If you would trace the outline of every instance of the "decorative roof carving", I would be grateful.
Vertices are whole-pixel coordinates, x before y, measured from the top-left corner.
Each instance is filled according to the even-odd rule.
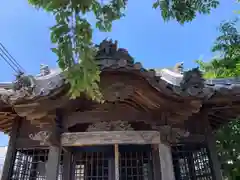
[[[122,67],[127,65],[128,64],[133,64],[134,60],[133,59],[129,54],[127,50],[123,48],[118,48],[118,42],[116,41],[113,42],[110,38],[110,40],[105,39],[96,47],[98,47],[98,51],[96,56],[96,60],[98,64],[103,66],[105,67],[110,66],[114,64],[117,64]]]
[[[34,92],[35,84],[36,86],[35,80],[33,76],[27,75],[27,76],[22,73],[21,73],[16,76],[16,80],[13,83],[13,90],[16,92],[18,92],[27,96],[31,96]]]
[[[193,68],[192,70],[184,72],[182,82],[181,80],[180,87],[183,92],[187,92],[189,95],[194,96],[198,96],[198,95],[203,93],[203,90],[205,86],[204,81],[205,81],[202,76],[202,74],[198,68]]]
[[[126,85],[123,83],[118,82],[110,86],[103,90],[104,98],[106,100],[111,102],[114,101],[127,99],[128,97],[134,93],[134,87],[130,85]]]
[[[49,74],[50,74],[50,70],[48,66],[43,64],[41,64],[40,67],[40,76],[45,76]]]
[[[184,68],[184,63],[182,62],[178,63],[174,66],[174,67],[173,71],[180,74],[183,74],[184,70],[183,72]]]
[[[19,101],[26,100],[30,100],[37,97],[46,96],[50,94],[56,89],[60,87],[64,84],[64,80],[62,74],[60,70],[56,70],[48,71],[48,66],[42,66],[41,72],[39,76],[36,76],[26,75],[22,73],[18,75],[17,75],[16,79],[12,84],[12,89],[0,89],[1,100],[8,104],[14,104],[18,102]]]
[[[86,131],[88,132],[101,131],[125,131],[134,130],[128,122],[119,120],[120,121],[111,121],[107,122],[105,121],[99,122],[89,125],[89,126]]]
[[[95,57],[102,57],[100,56],[105,57],[103,56],[108,57],[113,57],[114,55],[117,51],[118,47],[117,48],[118,43],[116,40],[113,44],[112,40],[109,40],[105,39],[97,46],[99,49],[97,53],[97,56]]]
[[[40,131],[37,133],[33,134],[29,134],[29,138],[32,140],[41,142],[40,143],[40,145],[46,145],[48,142],[50,138],[51,134],[51,132],[47,131]]]

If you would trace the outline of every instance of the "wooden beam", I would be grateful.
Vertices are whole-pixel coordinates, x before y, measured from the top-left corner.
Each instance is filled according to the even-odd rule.
[[[112,119],[110,120],[115,121],[120,119],[122,120],[123,119],[129,122],[135,121],[139,119],[140,118],[143,120],[147,120],[152,117],[149,114],[141,112],[127,111],[111,110],[113,111],[100,111],[94,112],[96,111],[78,112],[74,112],[69,116],[65,119],[64,118],[63,124],[64,128],[68,128],[73,126],[77,124],[86,123],[90,123],[102,121]]]
[[[62,146],[76,146],[91,145],[95,145],[126,144],[159,144],[160,142],[160,133],[156,131],[102,131],[100,132],[87,132],[67,133],[63,133],[61,136],[61,142]]]
[[[110,121],[115,121],[122,120],[130,122],[141,121],[152,123],[156,124],[156,122],[161,123],[160,118],[159,120],[154,117],[153,116],[153,115],[146,112],[142,112],[124,111],[118,111],[113,110],[109,112],[102,112],[104,111],[98,112],[91,111],[87,112],[76,112],[72,113],[72,115],[63,120],[63,127],[66,129],[73,126],[77,124],[88,123],[93,123],[103,121],[107,121],[110,119],[112,120]]]

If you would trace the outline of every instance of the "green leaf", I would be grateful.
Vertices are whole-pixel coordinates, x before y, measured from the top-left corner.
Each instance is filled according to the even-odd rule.
[[[217,37],[212,50],[219,52],[222,56],[217,59],[213,59],[209,62],[204,62],[200,60],[196,61],[200,68],[204,73],[204,78],[220,78],[233,77],[240,76],[240,35],[239,31],[236,27],[236,21],[231,21],[229,22],[225,22],[221,24],[219,30],[221,34]],[[217,139],[217,148],[220,159],[223,169],[224,175],[230,179],[234,180],[236,176],[240,175],[240,140],[240,120],[236,119],[225,125],[219,129],[216,135]],[[231,160],[233,164],[227,164]]]
[[[153,4],[153,8],[156,9],[160,6],[159,1],[158,1]]]

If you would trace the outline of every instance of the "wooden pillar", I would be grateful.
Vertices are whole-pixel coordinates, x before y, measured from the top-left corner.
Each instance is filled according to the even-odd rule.
[[[71,179],[71,164],[72,160],[71,153],[69,148],[68,147],[66,152],[64,152],[63,159],[63,180],[67,180]]]
[[[56,180],[58,179],[59,169],[59,164],[61,156],[61,147],[60,138],[62,131],[62,120],[63,116],[62,111],[61,109],[56,109],[56,118],[51,122],[53,122],[50,127],[49,131],[52,133],[49,141],[50,145],[48,157],[46,172],[46,180]]]
[[[60,159],[61,148],[56,146],[50,146],[49,151],[47,164],[46,169],[46,180],[57,180],[58,178],[59,163]]]
[[[212,169],[216,180],[223,180],[222,172],[221,169],[221,165],[218,158],[216,146],[216,140],[213,133],[210,133],[206,135],[206,138],[209,152],[210,156],[210,160],[212,165]]]
[[[16,119],[18,120],[14,120],[12,130],[9,139],[8,147],[5,160],[3,169],[2,176],[1,180],[9,180],[12,174],[13,167],[15,158],[16,150],[16,141],[18,134],[21,121],[21,119]]]
[[[158,146],[160,145],[154,144],[152,146],[152,151],[153,167],[153,174],[154,180],[161,180],[161,171],[160,173],[161,168],[159,158],[160,160],[159,154],[159,150]]]
[[[160,158],[161,174],[161,180],[175,180],[174,170],[173,165],[172,156],[171,147],[170,145],[161,143],[160,145],[159,143],[159,154]]]
[[[115,180],[119,180],[119,148],[118,144],[114,144],[114,150],[115,164]]]
[[[210,161],[212,166],[212,170],[215,178],[215,180],[223,180],[223,178],[221,170],[221,166],[218,158],[216,146],[216,140],[210,124],[208,118],[208,116],[207,111],[203,111],[202,113],[203,121],[204,119],[205,129],[205,135],[206,141],[208,148],[210,156]]]
[[[196,173],[194,165],[195,164],[194,161],[193,156],[193,152],[188,152],[187,161],[187,162],[189,166],[188,169],[189,167],[189,172],[190,176],[192,179],[193,180],[197,180]]]

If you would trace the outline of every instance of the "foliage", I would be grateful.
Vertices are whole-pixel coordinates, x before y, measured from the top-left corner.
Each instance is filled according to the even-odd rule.
[[[70,92],[73,98],[79,96],[83,92],[93,99],[98,100],[102,99],[101,94],[99,90],[98,83],[100,79],[99,76],[100,73],[98,68],[94,61],[94,56],[97,50],[93,44],[92,41],[93,28],[87,18],[87,13],[93,13],[97,19],[95,26],[102,31],[111,31],[112,21],[119,19],[124,15],[123,13],[127,3],[127,0],[80,0],[82,1],[74,0],[27,0],[30,4],[39,9],[42,9],[53,14],[57,23],[51,29],[51,41],[57,46],[51,50],[57,55],[60,68],[63,69],[66,75],[67,79],[71,86]],[[160,8],[164,20],[176,19],[180,24],[193,20],[197,13],[208,14],[212,8],[216,8],[219,3],[218,0],[195,0],[197,1],[187,0],[183,1],[179,0],[158,0],[153,5],[154,8]]]
[[[239,160],[240,154],[240,146],[239,141],[240,143],[240,120],[238,119],[232,121],[221,128],[217,133],[217,148],[221,163],[222,163],[223,172],[225,176],[229,178],[229,180],[235,180],[237,176],[240,176],[240,158]]]
[[[209,14],[213,8],[215,8],[219,5],[219,1],[217,0],[194,0],[196,1],[190,0],[184,0],[186,1],[178,0],[157,0],[153,5],[154,8],[158,8],[158,6],[161,10],[161,14],[164,20],[168,20],[173,19],[177,20],[180,24],[184,24],[185,22],[189,22],[193,20],[196,16],[197,13],[202,14]]]
[[[80,1],[76,0],[29,0],[29,3],[33,5],[37,8],[40,8],[52,13],[55,17],[56,23],[51,29],[51,39],[52,43],[56,44],[56,48],[51,49],[57,55],[59,67],[64,70],[66,77],[71,86],[70,92],[73,98],[74,97],[80,96],[81,93],[85,93],[94,100],[101,100],[102,98],[99,90],[98,83],[100,79],[99,76],[100,72],[94,60],[94,56],[96,52],[96,48],[92,42],[92,38],[93,30],[89,22],[86,17],[87,13],[92,12],[96,18],[96,27],[103,31],[111,31],[112,21],[119,19],[123,16],[122,9],[124,9],[126,5],[126,0],[112,0],[105,4],[101,3],[96,0],[84,0]]]
[[[197,61],[201,68],[205,73],[205,78],[214,78],[235,77],[240,76],[240,33],[236,27],[236,21],[230,22],[225,22],[221,24],[219,29],[220,31],[220,36],[218,36],[212,49],[213,52],[220,52],[220,59],[213,59],[212,61],[205,63],[201,61]],[[240,119],[234,120],[227,124],[223,127],[217,132],[217,145],[218,151],[224,172],[224,175],[232,179],[236,179],[236,176],[240,176]]]
[[[221,34],[217,38],[212,49],[213,52],[218,52],[220,56],[219,58],[216,58],[207,63],[205,63],[202,61],[198,60],[197,62],[202,70],[205,72],[205,78],[216,78],[233,77],[240,76],[240,33],[236,27],[236,24],[237,20],[229,22],[225,22],[221,24],[219,30]]]

